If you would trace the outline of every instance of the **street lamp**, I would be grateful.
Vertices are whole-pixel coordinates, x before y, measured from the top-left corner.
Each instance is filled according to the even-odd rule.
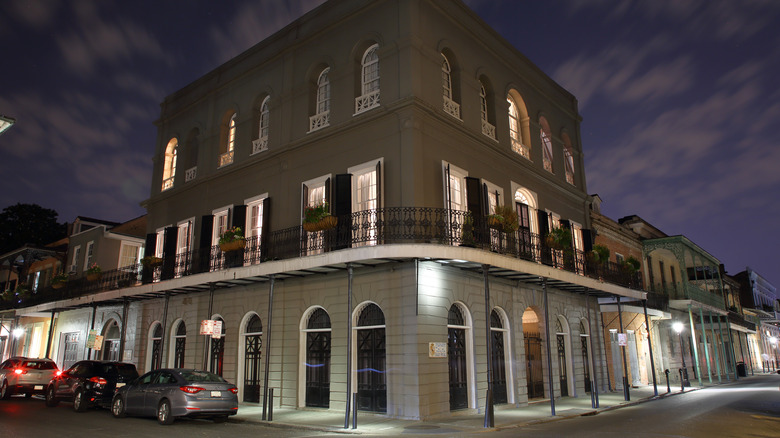
[[[682,360],[682,367],[680,371],[681,382],[681,386],[683,390],[686,385],[690,386],[690,384],[687,380],[687,371],[685,361],[684,345],[683,343],[682,332],[684,328],[684,324],[678,321],[673,323],[672,327],[679,336],[680,342],[680,352]]]
[[[13,336],[17,339],[21,337],[25,332],[25,331],[23,328],[19,327],[15,328],[14,328],[12,332]]]

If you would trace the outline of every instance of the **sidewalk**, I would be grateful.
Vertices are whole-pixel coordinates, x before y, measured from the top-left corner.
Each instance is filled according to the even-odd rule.
[[[240,405],[238,414],[230,420],[262,423],[270,426],[314,430],[332,433],[385,435],[416,434],[448,434],[470,433],[519,427],[530,424],[554,421],[584,415],[594,415],[600,412],[650,401],[656,399],[652,385],[630,388],[630,401],[625,401],[623,391],[599,394],[599,407],[593,409],[590,394],[582,394],[577,397],[566,397],[555,401],[555,415],[553,417],[549,400],[533,402],[526,406],[517,407],[504,405],[496,407],[494,414],[494,428],[484,428],[484,411],[456,413],[442,418],[427,420],[409,420],[389,418],[383,415],[359,412],[357,416],[357,429],[351,429],[352,421],[351,416],[348,430],[344,428],[345,412],[332,410],[280,408],[274,409],[272,422],[262,420],[262,407],[254,405]],[[658,386],[658,398],[674,395],[681,393],[679,385],[671,387],[671,392],[667,393],[665,383]],[[701,389],[692,381],[692,387],[686,387],[685,392]]]

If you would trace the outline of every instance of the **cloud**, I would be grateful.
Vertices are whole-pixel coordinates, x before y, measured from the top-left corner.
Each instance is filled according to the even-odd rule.
[[[62,3],[57,0],[10,0],[7,5],[10,15],[19,22],[40,30],[49,26],[60,11],[60,4]]]

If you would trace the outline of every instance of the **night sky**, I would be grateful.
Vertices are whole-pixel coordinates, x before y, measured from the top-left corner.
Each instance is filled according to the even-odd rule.
[[[588,191],[603,198],[602,212],[614,220],[635,213],[670,235],[684,235],[724,263],[732,275],[750,266],[779,288],[780,218],[780,25],[780,0],[549,0],[471,0],[466,3],[535,64],[578,98]],[[17,124],[0,137],[1,208],[18,203],[35,203],[58,212],[60,221],[71,221],[79,215],[123,222],[146,213],[138,204],[149,196],[159,103],[169,95],[248,48],[320,4],[320,0],[61,1],[53,0],[2,0],[0,6],[0,114],[16,118]]]

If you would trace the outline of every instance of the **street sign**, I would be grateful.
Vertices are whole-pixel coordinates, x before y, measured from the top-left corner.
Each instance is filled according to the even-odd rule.
[[[618,336],[618,342],[619,346],[623,347],[627,346],[627,335],[623,333],[619,333]]]

